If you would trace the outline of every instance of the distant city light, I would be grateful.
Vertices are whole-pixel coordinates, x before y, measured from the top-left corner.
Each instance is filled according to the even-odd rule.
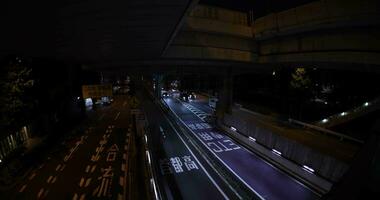
[[[279,151],[275,149],[271,149],[273,150],[271,151],[277,155],[281,156],[282,153]]]
[[[77,97],[77,100],[81,99],[79,98],[81,97]]]
[[[366,102],[365,101],[364,106],[368,106],[369,104],[370,103]]]
[[[2,162],[1,158],[0,160],[0,164]]]
[[[324,119],[323,118],[322,123],[324,123],[328,122],[328,119]]]
[[[249,139],[250,140],[254,142],[256,142],[256,139],[250,136],[248,137]]]
[[[230,129],[233,131],[237,131],[237,129],[236,128],[231,126]]]
[[[325,101],[324,104],[327,105],[328,103],[329,102]]]
[[[315,171],[315,170],[305,165],[303,165],[302,168],[306,171],[312,173],[316,172]]]
[[[273,70],[272,75],[275,76],[276,74],[275,70],[274,72]]]
[[[343,112],[339,115],[344,116],[348,114],[345,112]]]

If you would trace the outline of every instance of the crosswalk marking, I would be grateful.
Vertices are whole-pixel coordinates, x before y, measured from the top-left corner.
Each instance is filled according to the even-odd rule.
[[[200,110],[189,104],[185,103],[182,104],[194,114],[196,115],[204,121],[207,116],[208,116],[210,115]]]

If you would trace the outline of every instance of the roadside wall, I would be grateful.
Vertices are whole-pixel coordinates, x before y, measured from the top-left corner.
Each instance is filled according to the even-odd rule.
[[[301,165],[306,165],[314,169],[317,174],[333,182],[337,182],[348,169],[349,165],[332,157],[321,153],[308,147],[289,139],[279,135],[272,131],[261,127],[257,125],[248,112],[238,109],[233,109],[231,114],[225,114],[224,119],[224,123],[228,126],[233,126],[243,135],[254,137],[258,143],[270,149],[274,149],[279,150],[282,154],[282,156]]]

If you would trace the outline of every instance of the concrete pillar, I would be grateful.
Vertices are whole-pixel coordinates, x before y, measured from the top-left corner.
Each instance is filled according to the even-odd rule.
[[[222,84],[218,94],[218,101],[216,111],[217,123],[219,124],[223,122],[223,120],[225,113],[231,114],[230,113],[232,112],[233,96],[233,75],[230,68],[228,68],[223,72],[222,79]]]

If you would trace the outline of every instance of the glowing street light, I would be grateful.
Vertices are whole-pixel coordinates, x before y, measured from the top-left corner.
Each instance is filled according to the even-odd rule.
[[[322,120],[322,123],[324,123],[328,122],[328,118],[327,120],[326,118]]]

